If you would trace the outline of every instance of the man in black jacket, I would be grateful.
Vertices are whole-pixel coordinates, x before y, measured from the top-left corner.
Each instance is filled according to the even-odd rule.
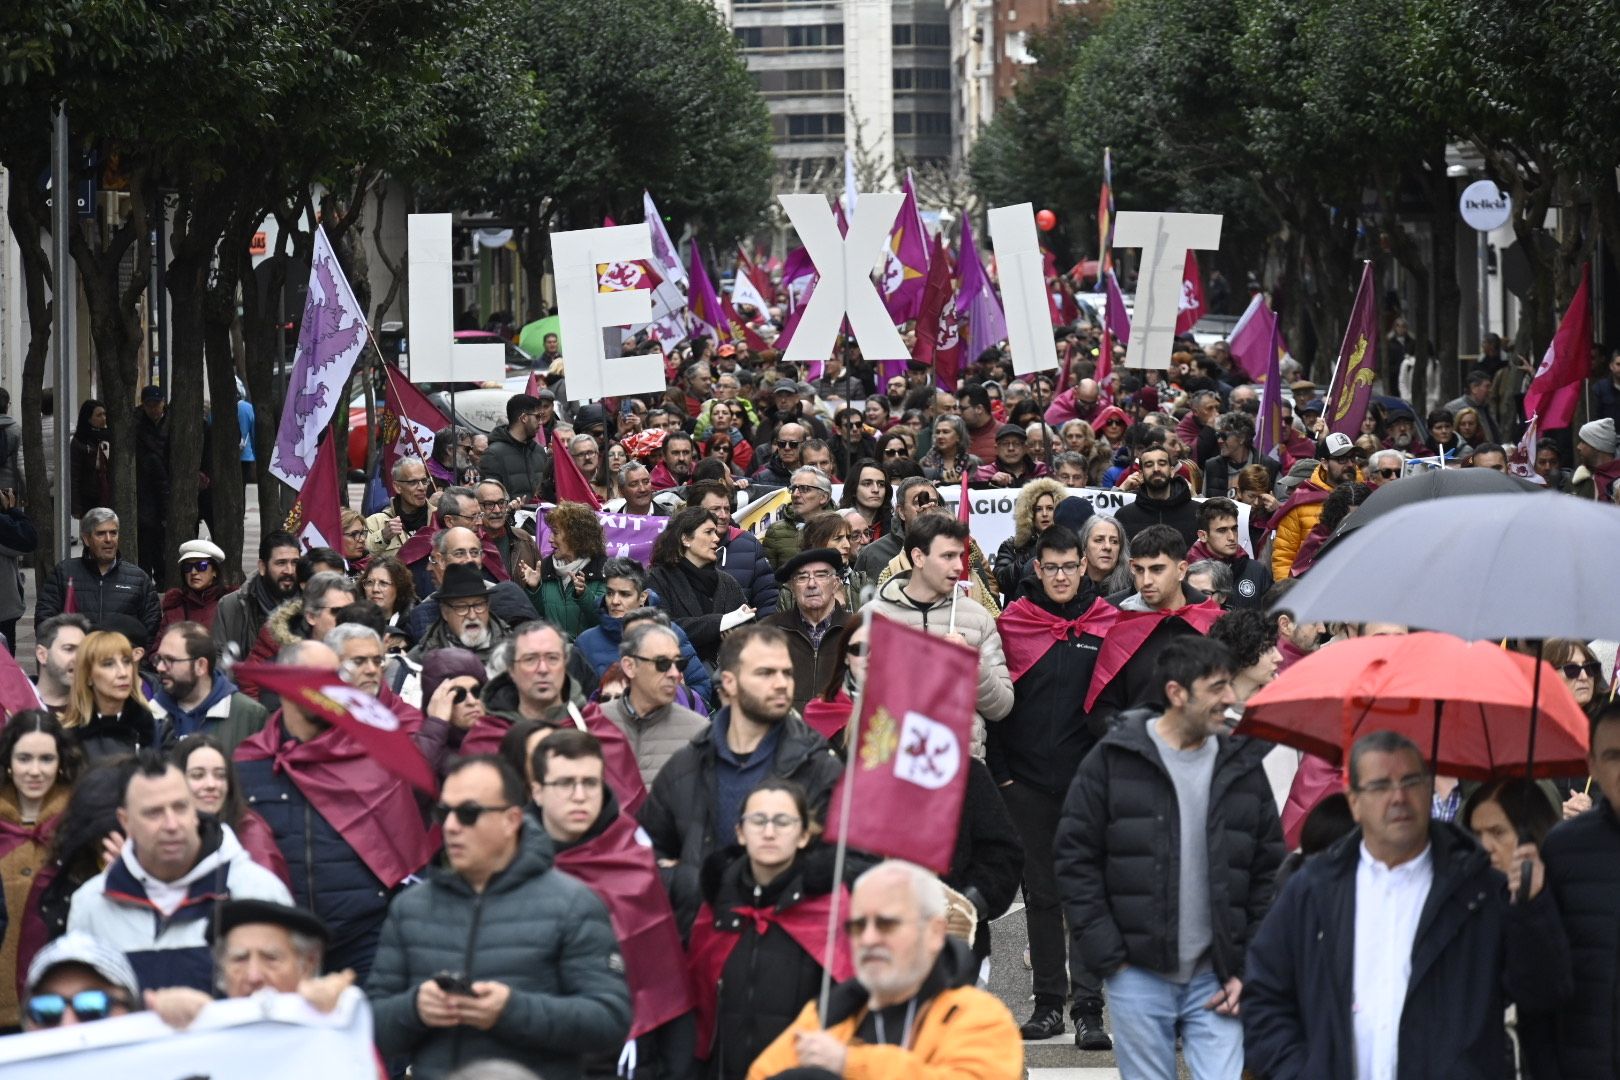
[[[1174,474],[1175,464],[1171,452],[1162,442],[1148,444],[1138,452],[1137,461],[1138,472],[1121,485],[1122,489],[1128,488],[1130,479],[1141,478],[1135,501],[1118,509],[1115,516],[1124,528],[1128,539],[1133,542],[1138,533],[1155,524],[1169,525],[1181,533],[1189,547],[1197,540],[1196,506],[1190,484]]]
[[[711,726],[678,751],[660,771],[638,816],[658,855],[683,933],[689,930],[699,899],[698,876],[704,858],[729,841],[748,792],[762,779],[771,776],[792,779],[802,785],[818,818],[822,813],[842,767],[824,739],[792,711],[793,665],[785,632],[774,626],[744,625],[726,636],[717,658],[720,680],[728,705],[713,715]]]
[[[147,640],[131,642],[138,648],[146,648],[156,636],[161,616],[159,591],[148,573],[122,558],[119,551],[119,519],[111,509],[100,507],[92,509],[80,519],[84,555],[68,558],[57,564],[41,581],[35,609],[35,632],[42,623],[66,610],[71,590],[74,610],[90,619],[93,625],[101,628],[110,615],[126,615],[142,623]]]
[[[1104,974],[1119,1065],[1123,1076],[1175,1078],[1177,1034],[1194,1080],[1238,1077],[1243,1067],[1243,1033],[1238,1017],[1247,944],[1268,905],[1283,849],[1277,810],[1262,763],[1268,745],[1225,736],[1225,712],[1234,702],[1231,656],[1220,642],[1189,636],[1166,644],[1158,659],[1165,710],[1126,714],[1085,759],[1067,796],[1055,844],[1056,873],[1077,949],[1086,968]]]
[[[1359,828],[1310,861],[1290,879],[1250,947],[1243,998],[1246,1065],[1270,1080],[1352,1080],[1357,1077],[1388,1077],[1397,1080],[1505,1075],[1504,992],[1523,1009],[1528,1005],[1556,1008],[1571,995],[1570,953],[1555,903],[1542,890],[1544,872],[1533,843],[1520,846],[1514,858],[1529,865],[1528,896],[1493,869],[1485,852],[1456,825],[1430,820],[1433,781],[1418,747],[1399,734],[1380,730],[1364,736],[1351,747],[1348,769],[1350,807]],[[1589,1058],[1597,1067],[1563,1076],[1613,1077],[1612,1065]],[[1599,1011],[1599,1031],[1613,1047],[1613,998],[1606,1020]],[[1588,1055],[1595,1043],[1583,1042],[1576,1054]]]
[[[1053,868],[1052,839],[1058,825],[1064,798],[1081,761],[1097,740],[1087,724],[1082,695],[1074,689],[1089,685],[1103,635],[1114,611],[1091,589],[1077,535],[1065,526],[1054,526],[1041,535],[1034,553],[1033,574],[1020,581],[1019,594],[997,622],[1014,684],[1014,708],[1001,722],[988,725],[987,761],[1025,848],[1024,898],[1035,999],[1034,1012],[1021,1029],[1024,1039],[1044,1040],[1064,1033],[1064,1003],[1072,993],[1077,1046],[1084,1050],[1108,1050],[1113,1046],[1103,1026],[1101,981],[1066,944],[1061,905]]]
[[[1556,1014],[1547,1021],[1553,1025],[1557,1075],[1570,1080],[1595,1080],[1620,1075],[1620,1026],[1615,1022],[1620,1005],[1620,869],[1620,706],[1612,703],[1602,708],[1591,727],[1590,770],[1603,796],[1592,809],[1552,830],[1543,847],[1548,885],[1563,922],[1572,953],[1582,958],[1574,970],[1573,996],[1562,1002],[1546,1001]]]
[[[212,630],[214,639],[222,654],[234,646],[236,659],[241,660],[248,657],[270,612],[298,594],[297,567],[300,551],[297,539],[287,532],[278,530],[265,534],[260,541],[256,573],[248,578],[239,589],[220,600]]]

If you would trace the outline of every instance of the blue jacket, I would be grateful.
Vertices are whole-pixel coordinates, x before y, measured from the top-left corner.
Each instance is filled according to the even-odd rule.
[[[576,650],[588,661],[598,680],[619,657],[619,649],[622,638],[622,621],[609,615],[599,600],[598,626],[581,633],[574,643]],[[707,668],[698,657],[686,635],[678,625],[673,628],[678,640],[681,652],[683,674],[686,686],[699,696],[705,712],[709,710],[713,697],[712,678]],[[648,605],[663,608],[663,604],[656,592],[648,589]]]
[[[755,608],[757,620],[776,613],[779,584],[761,542],[748,532],[738,531],[723,543],[718,553],[720,568],[738,583],[749,605]]]
[[[315,808],[285,773],[275,771],[273,759],[236,762],[241,790],[250,808],[266,820],[286,861],[297,906],[311,910],[325,921],[331,931],[331,943],[326,953],[326,971],[353,968],[362,983],[369,972],[392,892],[371,870],[352,846]],[[279,716],[270,722],[280,724]]]

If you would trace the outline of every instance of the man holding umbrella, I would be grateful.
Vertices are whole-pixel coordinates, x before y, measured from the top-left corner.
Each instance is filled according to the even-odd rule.
[[[1349,801],[1358,829],[1303,866],[1288,882],[1249,946],[1242,1005],[1246,1066],[1267,1077],[1333,1080],[1501,1075],[1507,1053],[1503,1021],[1504,994],[1519,1003],[1555,1004],[1569,996],[1571,979],[1569,947],[1551,897],[1543,894],[1544,870],[1532,844],[1514,853],[1530,872],[1511,884],[1492,868],[1485,852],[1454,824],[1429,820],[1433,779],[1418,747],[1400,734],[1378,730],[1357,740],[1349,754]]]

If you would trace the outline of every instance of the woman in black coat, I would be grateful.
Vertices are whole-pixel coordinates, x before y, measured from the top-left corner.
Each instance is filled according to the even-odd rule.
[[[705,863],[700,878],[705,904],[694,925],[690,952],[699,1007],[699,1056],[709,1061],[708,1075],[723,1080],[743,1080],[752,1061],[792,1023],[806,1003],[818,996],[823,973],[822,960],[834,878],[834,850],[815,842],[805,790],[793,782],[770,777],[747,797],[735,832],[741,845],[715,852]],[[847,946],[841,943],[835,979],[849,976]]]
[[[722,632],[751,619],[755,611],[747,605],[739,584],[716,565],[725,529],[713,515],[701,508],[689,507],[675,514],[652,548],[648,586],[659,594],[671,618],[686,634],[698,656],[711,668],[715,666]]]

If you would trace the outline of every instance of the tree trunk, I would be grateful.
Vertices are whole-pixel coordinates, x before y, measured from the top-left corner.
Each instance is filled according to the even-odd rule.
[[[165,565],[177,564],[179,544],[197,535],[199,516],[199,473],[202,463],[204,435],[204,410],[203,389],[206,376],[204,345],[204,312],[209,260],[196,254],[197,237],[191,237],[169,264],[166,277],[171,306],[171,344],[170,367],[172,382],[168,422],[169,435],[170,498],[166,520]]]
[[[71,500],[71,476],[57,477],[53,486],[47,471],[55,447],[46,447],[43,438],[43,384],[52,328],[53,304],[49,294],[50,264],[46,250],[38,238],[43,234],[46,215],[42,199],[36,198],[32,183],[24,178],[39,174],[31,165],[14,160],[9,171],[8,213],[11,230],[18,247],[31,334],[24,355],[19,417],[22,428],[26,508],[40,540],[32,560],[37,573],[45,573],[55,562],[54,497]],[[54,413],[57,430],[71,432],[76,421],[78,402],[69,400],[58,386],[54,396]]]
[[[240,283],[240,263],[230,255],[238,247],[245,251],[251,239],[251,228],[229,230],[220,246],[217,281],[209,288],[204,301],[203,339],[212,417],[212,460],[203,464],[212,477],[211,492],[214,526],[211,532],[215,543],[226,553],[226,565],[221,572],[221,580],[228,585],[240,584],[245,528],[245,490],[240,458],[241,434],[237,414],[236,365],[231,338]]]

